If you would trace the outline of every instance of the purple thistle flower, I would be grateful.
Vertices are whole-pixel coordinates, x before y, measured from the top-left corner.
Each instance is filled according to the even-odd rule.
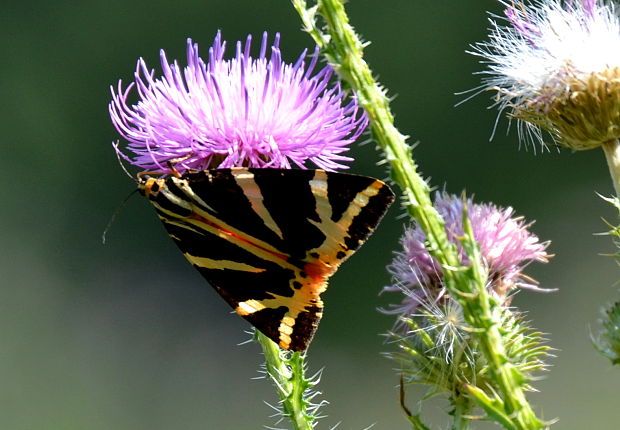
[[[328,86],[333,70],[328,65],[313,75],[318,59],[318,46],[307,68],[305,50],[294,64],[284,63],[280,55],[278,33],[267,57],[268,36],[264,32],[258,58],[250,55],[251,35],[244,44],[237,42],[235,58],[224,60],[226,44],[218,30],[206,64],[199,56],[197,44],[187,41],[187,66],[182,70],[176,62],[169,64],[164,51],[160,52],[163,76],[157,78],[141,57],[136,65],[135,81],[124,89],[120,80],[116,89],[111,88],[112,98],[109,109],[114,126],[126,141],[127,156],[116,143],[115,150],[127,161],[146,170],[167,171],[170,163],[178,170],[238,167],[289,168],[293,165],[304,169],[308,160],[323,169],[330,170],[348,167],[341,163],[353,160],[343,154],[367,127],[367,118],[354,99],[344,106],[345,93],[338,84]],[[128,96],[135,87],[139,98],[136,104],[128,105]]]
[[[514,217],[514,210],[510,208],[501,208],[491,204],[478,204],[468,199],[466,204],[475,239],[480,245],[481,255],[489,273],[489,287],[497,297],[505,301],[511,291],[518,287],[537,289],[536,283],[522,273],[524,267],[532,261],[547,262],[550,255],[545,252],[549,242],[540,243],[536,236],[528,231],[528,224],[520,217]],[[400,291],[406,294],[405,302],[394,312],[412,314],[421,303],[437,300],[446,294],[442,282],[442,273],[438,263],[428,252],[424,245],[426,236],[418,224],[414,223],[405,232],[401,240],[403,250],[398,252],[388,269],[395,281],[393,285],[384,288],[385,291]],[[467,258],[457,239],[463,235],[462,215],[464,202],[460,197],[439,192],[435,199],[435,207],[444,220],[449,239],[458,246],[462,263],[467,265]]]

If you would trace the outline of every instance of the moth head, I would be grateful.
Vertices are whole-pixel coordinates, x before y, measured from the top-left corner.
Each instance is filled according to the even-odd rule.
[[[148,198],[152,196],[156,196],[162,187],[160,183],[162,180],[151,177],[147,175],[142,175],[138,174],[138,190],[140,194]]]

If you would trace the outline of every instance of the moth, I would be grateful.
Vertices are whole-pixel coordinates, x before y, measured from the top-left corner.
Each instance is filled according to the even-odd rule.
[[[162,178],[139,176],[138,191],[151,202],[168,233],[186,258],[234,310],[283,349],[297,351],[306,351],[322,316],[323,305],[320,295],[326,290],[328,278],[335,273],[339,266],[357,250],[373,231],[394,199],[394,194],[385,182],[369,177],[320,170],[232,168],[186,172],[182,175],[172,175]]]

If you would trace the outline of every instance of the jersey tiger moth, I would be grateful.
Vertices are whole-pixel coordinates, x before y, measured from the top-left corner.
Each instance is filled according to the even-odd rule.
[[[323,303],[319,295],[327,289],[327,281],[344,261],[354,253],[373,231],[394,199],[394,194],[383,181],[368,177],[320,170],[232,168],[188,172],[163,178],[139,176],[139,190],[154,206],[167,231],[184,255],[235,311],[285,350],[304,351],[308,347],[322,315]]]

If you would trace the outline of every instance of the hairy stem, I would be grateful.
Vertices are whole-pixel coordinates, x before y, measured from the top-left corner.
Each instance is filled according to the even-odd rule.
[[[277,344],[261,333],[256,330],[256,337],[263,350],[266,370],[275,385],[281,402],[283,415],[291,421],[294,430],[313,430],[315,423],[315,417],[308,410],[310,394],[306,391],[314,384],[305,378],[304,356],[296,352],[289,353],[280,349]]]

